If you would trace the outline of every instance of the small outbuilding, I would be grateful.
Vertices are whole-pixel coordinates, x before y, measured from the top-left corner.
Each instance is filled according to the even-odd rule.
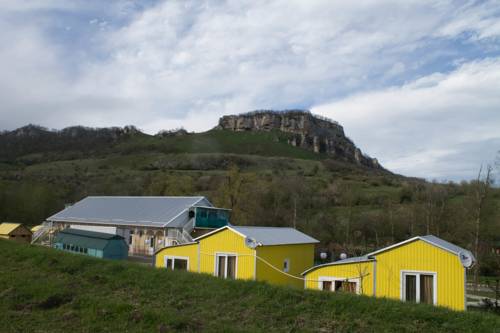
[[[466,310],[466,270],[474,265],[475,259],[471,252],[458,246],[432,235],[415,237],[370,253],[364,256],[349,258],[313,267],[302,273],[305,279],[305,288],[322,290],[334,292],[344,292],[396,299],[408,302],[424,303],[447,307],[456,310]]]
[[[69,252],[82,254],[95,257],[107,259],[126,259],[128,255],[128,246],[125,240],[122,236],[85,230],[67,228],[59,232],[55,238],[54,247],[61,250]]]
[[[32,233],[29,228],[25,227],[23,224],[15,223],[0,223],[0,238],[12,240],[25,243],[31,243]]]

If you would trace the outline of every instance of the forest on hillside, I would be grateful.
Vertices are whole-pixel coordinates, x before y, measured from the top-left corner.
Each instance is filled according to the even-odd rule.
[[[322,241],[318,251],[328,251],[334,260],[344,251],[351,256],[364,254],[372,250],[417,235],[433,234],[472,250],[479,259],[480,275],[500,276],[500,256],[493,252],[500,247],[500,190],[494,186],[493,174],[497,167],[484,167],[476,180],[445,184],[398,176],[384,170],[374,170],[310,153],[283,143],[272,133],[255,134],[218,132],[213,133],[161,138],[140,136],[106,145],[106,149],[74,153],[67,149],[38,153],[13,154],[0,162],[0,220],[18,222],[34,225],[63,208],[65,204],[75,202],[89,195],[205,195],[214,205],[232,209],[231,222],[237,225],[293,226]]]

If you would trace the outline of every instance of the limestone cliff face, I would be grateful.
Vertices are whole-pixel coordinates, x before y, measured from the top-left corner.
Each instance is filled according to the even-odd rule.
[[[349,161],[372,168],[381,168],[377,160],[364,155],[344,133],[343,127],[336,122],[326,118],[315,115],[305,110],[273,111],[264,110],[250,112],[245,114],[224,116],[220,118],[218,126],[216,128],[221,130],[242,131],[265,131],[278,130],[290,134],[288,141],[291,145],[311,150],[317,153],[325,153],[335,158]]]

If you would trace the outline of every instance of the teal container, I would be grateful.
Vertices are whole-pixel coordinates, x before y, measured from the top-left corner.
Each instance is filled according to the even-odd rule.
[[[207,228],[214,229],[229,225],[230,214],[230,210],[226,209],[219,208],[203,207],[195,207],[195,228]]]
[[[65,251],[99,258],[120,260],[128,258],[128,246],[124,238],[118,235],[68,228],[59,232],[56,237],[54,243],[55,248]]]

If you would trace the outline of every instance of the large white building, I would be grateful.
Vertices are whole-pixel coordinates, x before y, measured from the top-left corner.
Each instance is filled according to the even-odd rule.
[[[191,242],[193,238],[201,235],[206,232],[229,224],[229,210],[214,207],[207,198],[201,196],[185,197],[173,197],[165,196],[161,197],[105,196],[90,196],[49,217],[39,231],[33,237],[34,242],[44,239],[60,230],[68,227],[120,235],[128,241],[130,255],[151,255],[157,250],[165,246]]]

